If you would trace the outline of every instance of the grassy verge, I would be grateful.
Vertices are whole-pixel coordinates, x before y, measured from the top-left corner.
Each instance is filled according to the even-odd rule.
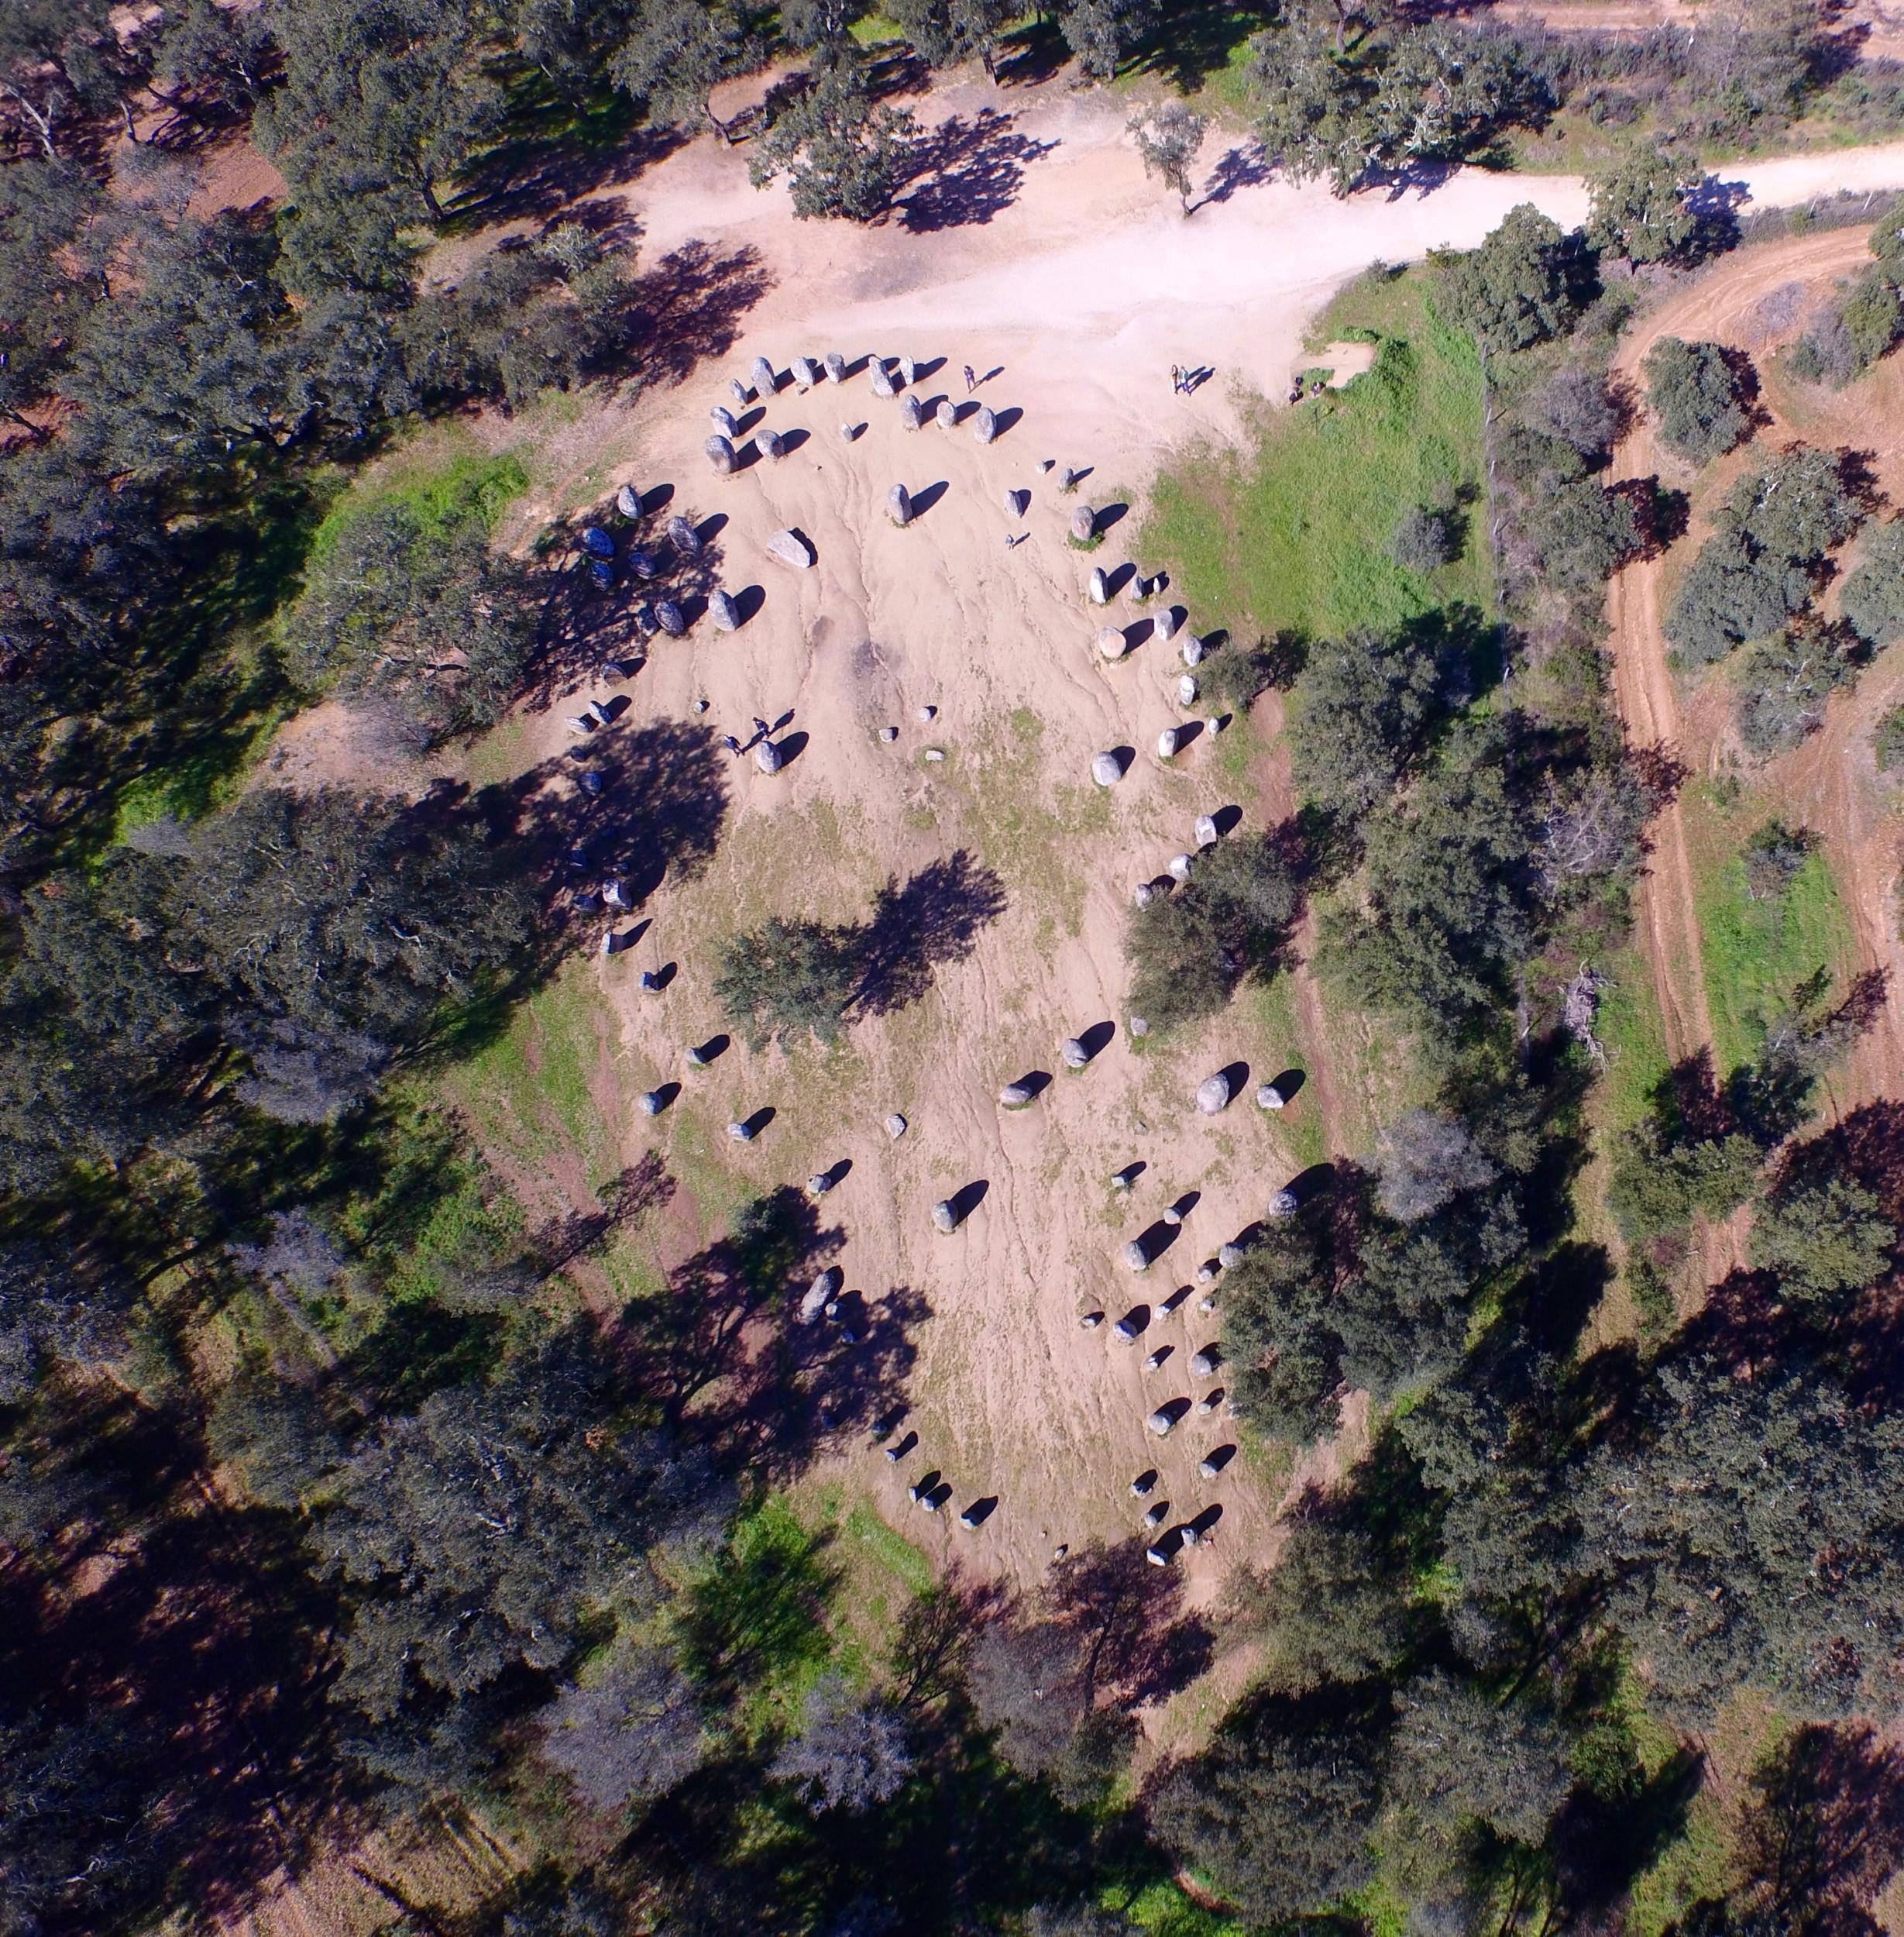
[[[1167,559],[1193,607],[1242,632],[1326,636],[1363,627],[1386,628],[1456,600],[1492,610],[1491,571],[1477,530],[1454,563],[1426,576],[1405,571],[1389,557],[1388,546],[1403,513],[1444,493],[1479,502],[1483,394],[1480,363],[1469,338],[1443,327],[1433,312],[1425,272],[1365,276],[1341,294],[1317,325],[1322,337],[1357,332],[1376,343],[1375,367],[1349,385],[1289,409],[1265,409],[1253,450],[1238,458],[1195,449],[1157,480],[1142,542],[1144,553]]]
[[[1786,1003],[1796,985],[1822,967],[1831,969],[1842,983],[1856,966],[1855,942],[1830,863],[1821,851],[1808,856],[1782,896],[1754,900],[1749,893],[1740,848],[1765,817],[1765,807],[1743,806],[1724,813],[1707,798],[1688,802],[1686,825],[1694,875],[1694,901],[1713,1034],[1715,1068],[1721,1076],[1754,1059],[1762,1041],[1765,1022]]]

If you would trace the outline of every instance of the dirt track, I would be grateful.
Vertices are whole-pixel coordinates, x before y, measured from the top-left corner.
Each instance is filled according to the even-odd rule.
[[[1724,262],[1679,298],[1649,315],[1622,345],[1617,367],[1641,387],[1640,366],[1662,335],[1718,341],[1752,353],[1763,377],[1770,421],[1745,448],[1718,464],[1699,486],[1705,504],[1717,500],[1734,477],[1793,438],[1864,450],[1892,501],[1904,496],[1904,381],[1893,359],[1841,396],[1783,384],[1768,353],[1796,332],[1812,304],[1868,260],[1863,230],[1851,229],[1754,247]],[[1860,966],[1889,968],[1893,981],[1876,1025],[1829,1085],[1832,1111],[1841,1111],[1904,1084],[1904,1003],[1892,895],[1900,826],[1895,790],[1875,776],[1868,747],[1871,724],[1904,690],[1904,669],[1895,651],[1883,655],[1849,692],[1834,696],[1820,733],[1757,774],[1768,806],[1821,836],[1856,928]],[[1610,600],[1617,695],[1631,741],[1674,748],[1696,774],[1712,774],[1735,745],[1726,702],[1727,674],[1708,673],[1682,707],[1681,683],[1669,669],[1659,622],[1662,586],[1710,529],[1697,516],[1672,558],[1635,563],[1615,579]],[[1700,967],[1683,813],[1676,802],[1653,824],[1654,855],[1641,895],[1641,926],[1674,1058],[1710,1044],[1712,1028]],[[1616,452],[1616,475],[1690,484],[1690,470],[1660,449],[1645,417]],[[1803,292],[1786,321],[1768,332],[1761,304],[1795,285]]]

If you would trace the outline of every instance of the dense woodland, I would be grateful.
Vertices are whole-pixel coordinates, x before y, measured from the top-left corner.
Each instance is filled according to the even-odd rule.
[[[443,1916],[378,1867],[376,1832],[419,1825],[507,1836],[510,1880],[453,1925],[457,1937],[953,1931],[1096,1937],[1139,1928],[1132,1907],[1181,1864],[1255,1929],[1555,1932],[1618,1928],[1631,1881],[1679,1833],[1701,1779],[1703,1744],[1742,1695],[1783,1719],[1753,1775],[1732,1887],[1692,1908],[1681,1935],[1870,1929],[1868,1897],[1904,1851],[1895,1757],[1878,1732],[1904,1701],[1895,1248],[1904,1219],[1904,1127],[1897,1105],[1815,1127],[1820,1087],[1866,1021],[1871,989],[1792,990],[1754,1061],[1675,1070],[1647,1121],[1608,1154],[1620,1259],[1579,1232],[1598,1049],[1583,961],[1617,942],[1648,823],[1680,776],[1624,745],[1607,690],[1606,578],[1682,527],[1684,499],[1656,481],[1610,484],[1612,446],[1634,411],[1706,463],[1755,435],[1753,373],[1712,344],[1659,346],[1636,398],[1609,383],[1613,348],[1648,294],[1739,239],[1703,191],[1702,145],[1766,139],[1827,108],[1872,127],[1904,107],[1899,80],[1856,64],[1811,9],[1723,9],[1710,33],[1605,40],[1480,29],[1443,9],[1293,0],[1279,9],[1067,0],[1028,18],[997,0],[165,0],[129,24],[105,0],[16,0],[0,10],[0,1932],[129,1933],[239,1911],[274,1878],[354,1851],[393,1932],[445,1937]],[[1239,1565],[1219,1619],[1186,1616],[1138,1543],[1077,1553],[1014,1603],[952,1578],[919,1594],[880,1659],[832,1663],[790,1724],[762,1711],[761,1681],[812,1663],[835,1574],[825,1547],[772,1517],[765,1496],[902,1395],[908,1347],[881,1335],[849,1376],[786,1323],[837,1244],[813,1202],[784,1190],[744,1207],[728,1230],[611,1319],[586,1315],[565,1274],[676,1188],[657,1158],[568,1218],[535,1226],[434,1100],[431,1075],[500,1027],[573,947],[543,776],[421,799],[297,792],[245,780],[272,729],[301,704],[348,697],[403,747],[467,745],[556,673],[572,646],[573,573],[560,535],[522,559],[492,545],[480,489],[389,499],[325,523],[339,471],[452,411],[675,380],[731,345],[751,297],[750,264],[715,253],[651,264],[613,229],[555,219],[440,279],[438,243],[551,214],[600,174],[697,133],[744,143],[756,180],[789,177],[802,217],[878,219],[914,180],[922,136],[903,102],[928,68],[1183,84],[1245,59],[1268,159],[1340,188],[1485,157],[1563,112],[1665,126],[1606,170],[1583,232],[1518,209],[1481,250],[1436,262],[1438,325],[1479,346],[1490,398],[1483,500],[1425,503],[1394,534],[1395,562],[1429,575],[1463,550],[1490,556],[1500,618],[1452,606],[1386,633],[1231,642],[1202,669],[1244,713],[1273,685],[1293,721],[1300,813],[1230,841],[1132,919],[1130,1005],[1163,1037],[1284,968],[1305,908],[1331,998],[1393,1020],[1432,1079],[1431,1104],[1301,1182],[1226,1277],[1223,1347],[1239,1416],[1253,1434],[1303,1446],[1333,1432],[1347,1392],[1372,1396],[1366,1458],[1297,1515],[1273,1570]],[[1744,741],[1761,754],[1816,726],[1825,698],[1904,630],[1904,538],[1848,454],[1756,450],[1668,622],[1686,662],[1734,675]],[[731,940],[720,980],[734,1028],[795,1050],[916,999],[998,907],[978,860],[895,882],[861,921],[791,915]],[[627,856],[691,877],[720,841],[723,763],[698,726],[651,725],[620,737],[614,793]],[[1892,349],[1904,319],[1904,225],[1882,211],[1869,269],[1790,353],[1807,381],[1843,384]],[[1221,1647],[1260,1647],[1262,1674],[1200,1751],[1130,1779],[1135,1709],[1187,1684]],[[201,213],[201,155],[249,139],[288,184],[281,205]],[[1753,1206],[1750,1268],[1687,1301],[1695,1220]],[[1754,842],[1753,892],[1776,896],[1808,852],[1806,831],[1771,823]],[[710,92],[778,61],[766,105],[738,124],[716,119]],[[1589,1349],[1589,1316],[1622,1272],[1638,1336]],[[1146,123],[1167,182],[1184,125]]]

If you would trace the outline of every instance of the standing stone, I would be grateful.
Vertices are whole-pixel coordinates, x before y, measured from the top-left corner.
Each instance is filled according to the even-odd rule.
[[[777,394],[778,380],[772,363],[763,356],[754,359],[750,373],[751,383],[759,398],[764,401]]]
[[[1150,882],[1139,883],[1133,890],[1134,905],[1139,910],[1147,909],[1155,901],[1156,889]]]
[[[941,1234],[950,1234],[957,1229],[957,1220],[953,1205],[949,1200],[941,1200],[933,1206],[931,1216],[934,1228]]]
[[[1074,1071],[1084,1069],[1091,1059],[1083,1042],[1078,1038],[1065,1039],[1060,1048],[1060,1056],[1067,1068]]]
[[[1205,728],[1213,737],[1223,731],[1228,722],[1228,715],[1211,715],[1205,721]]]
[[[1198,683],[1193,675],[1187,673],[1178,679],[1177,688],[1177,697],[1179,705],[1187,707],[1194,704],[1198,699],[1199,692]]]
[[[1129,649],[1126,636],[1122,628],[1116,626],[1106,626],[1100,629],[1097,637],[1098,649],[1102,657],[1108,661],[1117,661],[1125,656]]]
[[[1132,1240],[1123,1247],[1122,1254],[1123,1261],[1133,1273],[1140,1273],[1148,1269],[1150,1261],[1147,1252],[1140,1240]]]
[[[924,408],[916,394],[908,394],[902,401],[901,408],[902,421],[905,428],[911,432],[918,432],[924,423]]]
[[[706,439],[703,449],[717,475],[730,475],[737,468],[736,454],[730,442],[725,435],[717,434]]]
[[[1198,817],[1194,826],[1194,837],[1199,848],[1207,848],[1215,844],[1218,838],[1218,831],[1214,818],[1208,815]]]
[[[892,377],[887,370],[883,359],[875,358],[870,367],[871,387],[875,397],[890,399],[898,394]]]
[[[659,1114],[664,1106],[662,1098],[658,1092],[650,1091],[642,1093],[638,1099],[638,1108],[644,1116],[652,1117]]]
[[[956,428],[958,419],[957,407],[949,399],[941,402],[937,410],[935,421],[942,430],[950,431]]]
[[[750,401],[752,395],[747,384],[738,377],[730,379],[730,390],[735,401],[744,408]]]
[[[1022,1083],[1014,1082],[1004,1086],[999,1090],[998,1099],[1000,1107],[1008,1110],[1022,1109],[1034,1100],[1033,1094],[1030,1089]]]
[[[1232,1240],[1219,1246],[1217,1261],[1222,1269],[1226,1271],[1233,1270],[1242,1263],[1245,1254],[1243,1247]]]
[[[1107,751],[1100,752],[1094,757],[1091,767],[1092,777],[1096,784],[1102,787],[1115,786],[1122,777],[1123,768],[1115,754]]]
[[[1186,637],[1181,649],[1182,661],[1186,666],[1194,668],[1201,664],[1205,655],[1205,648],[1201,641],[1192,635]]]
[[[1022,518],[1029,505],[1030,496],[1029,491],[1017,489],[1009,489],[1003,494],[1002,501],[1009,518],[1015,519]]]
[[[717,629],[725,633],[731,633],[739,630],[741,622],[739,610],[734,598],[723,590],[717,590],[710,594],[709,606],[710,617]]]
[[[667,535],[671,545],[682,557],[691,559],[699,556],[703,548],[702,542],[693,526],[686,517],[677,514],[668,520],[666,528]]]
[[[631,484],[624,484],[618,491],[616,501],[618,512],[624,518],[631,519],[638,518],[642,514],[641,494]]]
[[[900,1113],[894,1113],[887,1116],[884,1120],[884,1128],[889,1138],[896,1141],[905,1135],[909,1127],[906,1118]]]
[[[723,406],[716,406],[710,410],[710,416],[717,429],[730,439],[737,433],[737,421],[733,412]]]
[[[1225,1073],[1219,1072],[1206,1079],[1198,1087],[1195,1097],[1197,1108],[1203,1113],[1211,1115],[1220,1113],[1227,1106],[1232,1098],[1230,1080]]]
[[[785,455],[784,442],[779,432],[764,427],[755,434],[754,444],[761,454],[769,459],[777,461]]]
[[[1129,1020],[1129,1027],[1131,1034],[1136,1037],[1144,1037],[1149,1035],[1150,1027],[1147,1019],[1139,1015],[1132,1015]]]
[[[1273,1220],[1281,1220],[1294,1215],[1298,1207],[1297,1199],[1292,1191],[1286,1188],[1277,1192],[1271,1199],[1266,1208],[1266,1216]]]
[[[1080,504],[1072,513],[1069,527],[1070,536],[1074,542],[1081,544],[1088,542],[1096,535],[1096,514],[1091,507]]]
[[[913,514],[911,498],[903,483],[895,483],[887,494],[886,507],[888,517],[893,524],[902,528],[909,525]]]
[[[1167,728],[1160,732],[1156,745],[1159,758],[1167,761],[1174,758],[1179,748],[1179,732],[1175,728]]]
[[[664,600],[658,602],[654,608],[655,618],[662,631],[671,638],[679,638],[684,635],[687,629],[686,619],[680,607],[673,601]]]
[[[1190,879],[1192,869],[1192,857],[1187,854],[1180,853],[1173,856],[1167,865],[1168,871],[1173,878],[1180,882],[1186,882]]]
[[[754,750],[757,767],[764,774],[770,776],[778,774],[784,763],[781,749],[770,740],[762,740]]]
[[[1259,1107],[1266,1111],[1279,1111],[1285,1107],[1286,1099],[1280,1089],[1275,1082],[1265,1082],[1259,1086],[1255,1093],[1255,1100]]]
[[[1129,603],[1134,605],[1142,604],[1147,600],[1150,593],[1150,583],[1141,573],[1134,571],[1126,588],[1126,594]]]
[[[903,384],[909,388],[915,385],[917,380],[917,367],[915,360],[909,356],[902,356],[897,360],[899,374]]]
[[[821,380],[821,372],[811,357],[802,356],[793,359],[792,370],[796,383],[802,392],[812,388]]]
[[[981,406],[974,419],[974,431],[976,439],[981,445],[988,446],[995,441],[998,432],[998,419],[995,414],[988,407]]]
[[[1153,616],[1153,635],[1161,642],[1167,643],[1174,637],[1181,623],[1177,609],[1174,606],[1167,606]]]
[[[782,530],[777,532],[768,540],[766,549],[771,556],[796,569],[808,569],[815,563],[816,556],[811,544],[801,535],[790,530]]]
[[[847,378],[847,366],[843,356],[836,350],[827,353],[824,359],[824,366],[827,376],[835,384],[843,384]]]
[[[1090,602],[1101,606],[1108,603],[1109,595],[1108,578],[1102,567],[1093,569],[1088,583],[1088,594]]]

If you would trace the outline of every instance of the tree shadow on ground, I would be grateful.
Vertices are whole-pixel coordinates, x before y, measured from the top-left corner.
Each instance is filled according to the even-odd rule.
[[[1096,1543],[1055,1564],[1045,1595],[1051,1619],[1073,1637],[1078,1648],[1078,1670],[1086,1707],[1105,1701],[1128,1709],[1166,1699],[1204,1672],[1213,1656],[1213,1635],[1202,1615],[1183,1612],[1181,1578],[1174,1570],[1152,1567],[1146,1559],[1146,1539],[1135,1536],[1108,1548]]]
[[[651,380],[665,377],[677,384],[685,381],[703,361],[726,355],[737,340],[744,315],[773,287],[773,279],[751,244],[723,250],[696,238],[679,246],[633,281],[624,311],[625,353],[606,366],[607,373]]]
[[[1752,1894],[1779,1928],[1802,1929],[1822,1937],[1873,1937],[1880,1928],[1870,1908],[1904,1857],[1904,1759],[1864,1722],[1801,1727],[1754,1773],[1741,1841]]]
[[[858,976],[847,1006],[864,1014],[886,1015],[918,999],[931,987],[937,967],[966,959],[974,948],[979,931],[1003,913],[1008,903],[1002,882],[992,870],[961,848],[915,873],[902,888],[894,878],[878,893],[871,919],[854,932],[853,948]]]
[[[898,205],[901,224],[910,233],[929,233],[955,227],[987,224],[1017,200],[1027,165],[1053,150],[1056,141],[1041,141],[1016,132],[1014,117],[987,106],[969,121],[954,114],[913,146],[908,179],[917,184]]]

